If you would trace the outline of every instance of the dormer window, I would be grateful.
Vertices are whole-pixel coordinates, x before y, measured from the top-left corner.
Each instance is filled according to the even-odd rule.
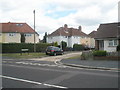
[[[24,24],[16,24],[16,26],[22,26]]]

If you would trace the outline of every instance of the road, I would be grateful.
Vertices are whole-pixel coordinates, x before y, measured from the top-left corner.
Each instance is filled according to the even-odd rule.
[[[118,88],[118,72],[109,71],[99,70],[94,70],[84,69],[80,68],[80,69],[75,68],[71,68],[66,66],[55,65],[55,63],[50,61],[26,60],[3,60],[2,68],[3,70],[3,75],[0,75],[3,79],[3,88]]]

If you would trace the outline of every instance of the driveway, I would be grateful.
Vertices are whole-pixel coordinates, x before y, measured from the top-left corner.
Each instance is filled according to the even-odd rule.
[[[32,58],[28,60],[32,60],[45,61],[51,61],[52,62],[57,61],[68,58],[80,55],[83,53],[81,52],[70,52],[72,53],[63,54],[65,55],[52,56],[40,58]]]

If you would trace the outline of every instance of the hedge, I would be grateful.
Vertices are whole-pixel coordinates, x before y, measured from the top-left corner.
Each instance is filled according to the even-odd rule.
[[[105,51],[93,51],[93,56],[106,56],[107,54],[107,52]]]
[[[74,44],[73,46],[73,50],[76,51],[81,51],[85,49],[85,47],[83,45],[79,44]]]
[[[20,53],[21,51],[21,49],[29,49],[29,52],[34,52],[34,44],[28,43],[2,43],[2,53]],[[51,44],[42,43],[38,43],[37,45],[36,43],[36,52],[45,52],[45,51],[47,47],[47,46],[51,46]]]

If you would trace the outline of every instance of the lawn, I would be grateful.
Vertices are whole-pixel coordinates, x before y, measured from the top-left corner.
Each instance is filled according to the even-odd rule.
[[[23,54],[19,53],[8,53],[10,54],[6,53],[8,54],[2,54],[2,57],[15,58],[28,58],[26,59],[33,58],[38,58],[44,57],[48,56],[44,53],[21,53]]]

